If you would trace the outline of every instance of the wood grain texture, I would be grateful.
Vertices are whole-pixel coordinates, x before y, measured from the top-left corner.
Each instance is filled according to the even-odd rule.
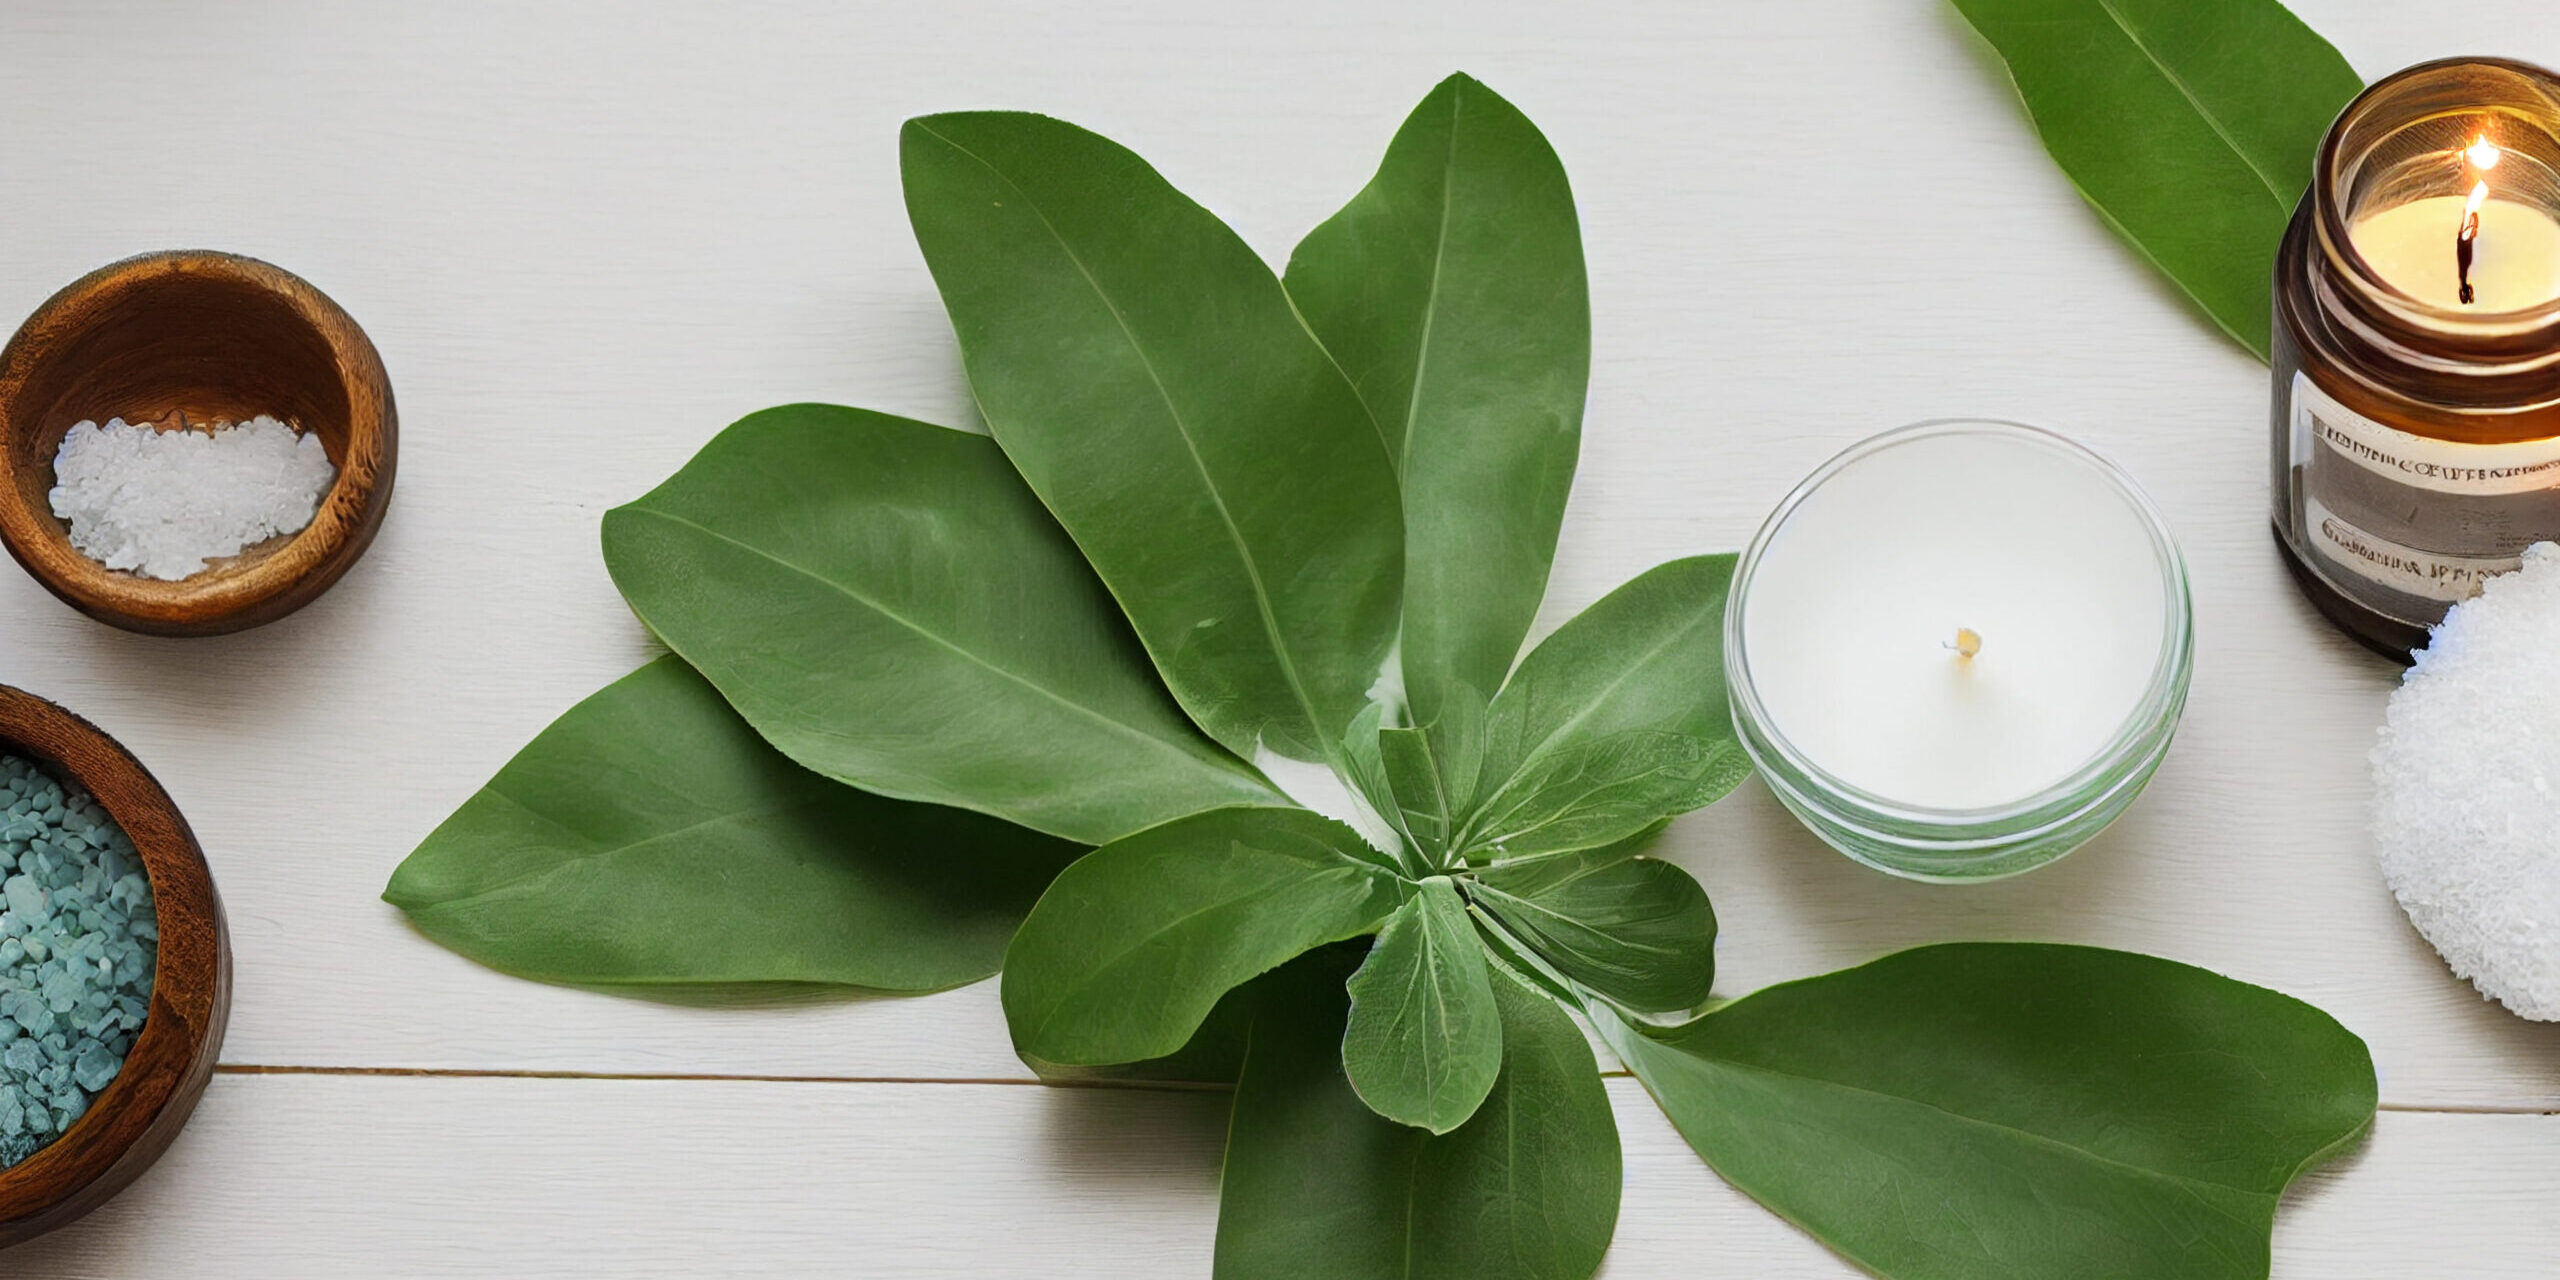
[[[21,691],[0,685],[0,754],[14,755],[89,793],[130,839],[152,886],[158,939],[155,979],[144,1024],[116,1077],[66,1134],[0,1174],[0,1246],[33,1238],[77,1219],[123,1189],[160,1157],[188,1121],[219,1057],[231,997],[231,963],[221,902],[195,837],[156,779],[120,745],[77,716]]]
[[[1945,890],[1870,874],[1814,843],[1757,784],[1673,827],[1666,849],[1711,890],[1723,925],[1719,989],[1733,994],[1932,940],[2015,937],[2133,946],[2312,999],[2372,1042],[2392,1106],[2560,1109],[2560,1028],[2518,1022],[2448,975],[2383,888],[2368,841],[2364,758],[2396,671],[2330,630],[2292,590],[2266,535],[2266,370],[2215,332],[2101,225],[2046,156],[1989,54],[1928,0],[1558,6],[1519,0],[1225,4],[987,0],[932,6],[501,3],[204,6],[179,0],[20,0],[0,7],[0,119],[43,123],[0,131],[0,324],[96,264],[165,244],[210,244],[292,265],[360,316],[400,383],[402,503],[370,553],[325,599],[257,632],[174,644],[102,628],[0,570],[0,675],[96,717],[155,767],[201,833],[230,906],[240,961],[234,1063],[840,1077],[1020,1078],[989,983],[936,997],[737,1009],[668,1006],[512,982],[433,947],[376,898],[396,862],[553,717],[654,652],[603,573],[596,524],[749,410],[814,398],[972,426],[956,351],[898,198],[896,128],[910,114],[985,106],[1046,110],[1132,145],[1274,261],[1368,180],[1398,120],[1447,71],[1472,71],[1539,122],[1573,177],[1591,269],[1595,347],[1582,459],[1541,633],[1643,569],[1680,554],[1736,548],[1801,475],[1866,434],[1929,416],[2009,416],[2066,431],[2122,463],[2163,507],[2193,569],[2199,652],[2185,729],[2146,797],[2098,844],[2016,882]],[[1047,1274],[1201,1274],[1213,1191],[1214,1103],[1157,1128],[1123,1125],[1122,1101],[994,1087],[940,1108],[930,1086],[232,1080],[222,1080],[170,1163],[100,1218],[7,1257],[28,1275],[810,1273],[855,1257],[880,1274]],[[2282,1220],[2279,1275],[2531,1276],[2560,1188],[2550,1120],[2387,1115],[2367,1152]],[[1628,1209],[1610,1274],[1849,1274],[1781,1223],[1724,1191],[1617,1083],[1631,1148]],[[2560,63],[2560,10],[2538,0],[2299,0],[2294,7],[2369,76],[2430,56],[2485,51]],[[94,73],[98,65],[241,68],[216,88],[180,93]]]
[[[199,1280],[303,1276],[942,1277],[1104,1278],[1206,1276],[1213,1231],[1225,1095],[1034,1087],[222,1076],[170,1158],[126,1195],[76,1227],[7,1254],[10,1275],[62,1280],[184,1275]],[[2390,1114],[2368,1146],[2295,1188],[2278,1222],[2275,1280],[2542,1280],[2560,1240],[2546,1190],[2560,1174],[2560,1117]],[[1625,1142],[1626,1198],[1603,1280],[1746,1276],[1761,1280],[1855,1280],[1856,1271],[1707,1171],[1630,1080],[1609,1082]]]
[[[149,635],[200,636],[242,631],[293,613],[333,585],[369,546],[389,506],[395,473],[397,425],[390,384],[378,353],[352,318],[311,284],[269,263],[221,252],[174,250],[140,254],[98,268],[65,286],[31,314],[0,354],[0,541],[28,572],[66,603],[103,622]],[[338,473],[307,526],[218,559],[183,581],[161,581],[109,569],[74,548],[47,495],[55,483],[54,456],[74,423],[118,419],[173,430],[247,421],[265,414],[320,439]]]

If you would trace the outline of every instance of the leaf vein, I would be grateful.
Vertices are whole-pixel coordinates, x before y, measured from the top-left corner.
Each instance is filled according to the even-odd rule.
[[[1159,370],[1119,306],[1034,197],[993,164],[919,120],[915,126],[981,167],[1020,196],[1114,321],[1163,404],[1186,455],[1225,528],[1251,588],[1263,627],[1281,672],[1304,715],[1310,732],[1329,761],[1338,761],[1339,748],[1332,743],[1324,717],[1317,710],[1297,668],[1294,655],[1281,630],[1262,569],[1201,454],[1191,426],[1164,383]]]
[[[1710,1058],[1671,1046],[1663,1046],[1673,1052],[1686,1054],[1710,1067],[1775,1077],[1839,1090],[1938,1113],[1960,1124],[1983,1128],[2010,1135],[2035,1146],[2062,1151],[2137,1176],[2166,1181],[2190,1188],[2209,1187],[2273,1202],[2277,1195],[2255,1188],[2132,1163],[2034,1131],[1958,1111],[1922,1099],[1894,1094],[1826,1077],[1723,1058]],[[1630,1028],[1631,1034],[1644,1034]]]
[[[2222,141],[2254,174],[2279,209],[2289,211],[2290,202],[2279,188],[2275,179],[2237,139],[2225,124],[2176,70],[2151,47],[2118,8],[2117,0],[2097,0],[2098,6],[2113,22],[2126,38],[2181,95]]]
[[[636,504],[624,509],[632,514],[647,516],[685,527],[808,578],[918,636],[944,648],[984,670],[1031,691],[1089,719],[1115,733],[1191,761],[1232,772],[1245,762],[1204,759],[1197,750],[1130,724],[1102,710],[1079,701],[1028,676],[1001,665],[886,605],[816,570],[731,535],[669,512]],[[1242,774],[1246,781],[1260,781],[1250,774]]]

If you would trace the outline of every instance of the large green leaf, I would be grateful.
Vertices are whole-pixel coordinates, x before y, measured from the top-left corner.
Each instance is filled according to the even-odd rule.
[[[1511,667],[1541,602],[1576,461],[1589,358],[1588,291],[1576,212],[1564,169],[1544,137],[1517,108],[1463,73],[1443,80],[1402,125],[1369,185],[1297,247],[1287,267],[1287,286],[1310,325],[1352,378],[1400,467],[1407,548],[1401,667],[1416,722],[1431,727],[1453,686],[1496,690]]]
[[[1487,711],[1480,804],[1464,843],[1519,827],[1523,816],[1570,817],[1577,788],[1614,812],[1579,833],[1552,832],[1536,846],[1540,852],[1568,848],[1575,838],[1601,843],[1630,834],[1652,819],[1711,803],[1748,774],[1734,740],[1721,657],[1722,614],[1735,556],[1723,554],[1684,558],[1657,566],[1616,589],[1553,633],[1524,659]],[[1667,754],[1687,760],[1666,770]],[[1644,791],[1657,782],[1662,789],[1648,799]],[[1625,825],[1650,806],[1657,811]]]
[[[1226,805],[1280,802],[1267,783],[1192,727],[1156,681],[1116,609],[1065,537],[988,439],[853,408],[801,404],[752,414],[720,435],[670,481],[604,519],[605,558],[616,582],[642,620],[709,679],[768,740],[808,768],[879,794],[969,808],[1086,843],[1100,843],[1177,816]]]
[[[993,434],[1120,600],[1176,698],[1212,736],[1249,760],[1265,750],[1296,760],[1338,761],[1341,736],[1383,671],[1395,639],[1404,535],[1394,473],[1371,419],[1347,380],[1299,320],[1277,279],[1237,235],[1122,146],[1064,122],[1025,113],[936,115],[907,122],[900,149],[910,219],[955,327],[973,392]]]
[[[1683,868],[1657,859],[1629,856],[1644,840],[1630,840],[1612,846],[1488,870],[1473,885],[1473,897],[1511,933],[1564,976],[1620,1006],[1643,1014],[1690,1011],[1708,999],[1714,976],[1715,915],[1705,892]]]
[[[1501,1066],[1501,1025],[1483,951],[1468,918],[1466,906],[1449,878],[1434,875],[1420,882],[1414,895],[1385,923],[1361,968],[1349,979],[1350,1014],[1341,1043],[1345,1073],[1355,1091],[1380,1116],[1443,1135],[1472,1115],[1493,1086]]]
[[[2049,151],[2099,213],[2229,334],[2263,359],[2267,354],[2273,259],[2294,207],[2310,182],[2319,140],[2363,82],[2336,50],[2275,0],[1955,0],[1956,7],[1999,53]]]
[[[661,658],[577,705],[535,739],[398,867],[384,895],[431,938],[476,961],[519,976],[581,985],[670,987],[745,983],[823,983],[895,990],[931,990],[973,981],[995,971],[1016,925],[1076,847],[974,813],[866,795],[806,772],[773,750],[679,659]]]
[[[1266,978],[1231,1120],[1221,1191],[1214,1270],[1217,1280],[1585,1280],[1596,1270],[1614,1230],[1622,1184],[1619,1141],[1610,1104],[1587,1043],[1573,1022],[1546,1000],[1499,971],[1491,979],[1502,1022],[1503,1067],[1494,1089],[1469,1121],[1443,1137],[1388,1121],[1371,1112],[1349,1086],[1335,1045],[1345,1029],[1342,974],[1358,954],[1334,947]]]
[[[1223,994],[1316,945],[1372,932],[1399,906],[1403,893],[1392,860],[1372,850],[1348,827],[1298,808],[1242,808],[1199,813],[1102,846],[1070,866],[1037,902],[1006,953],[1001,997],[1016,1047],[1028,1059],[1068,1066],[1132,1063],[1171,1055],[1185,1046]]]
[[[2374,1113],[2377,1086],[2365,1044],[2321,1011],[2285,996],[2162,959],[2076,946],[1956,943],[1904,952],[1856,969],[1767,989],[1657,1039],[1602,1016],[1603,1032],[1697,1151],[1729,1181],[1869,1270],[1892,1280],[2259,1280],[2269,1273],[2269,1233],[2283,1188],[2305,1168],[2357,1137]]]

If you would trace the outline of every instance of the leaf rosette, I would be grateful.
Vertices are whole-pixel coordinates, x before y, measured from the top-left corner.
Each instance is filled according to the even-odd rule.
[[[2115,952],[1968,951],[1993,979],[1942,990],[1930,964],[1890,961],[1708,1012],[1717,916],[1687,869],[1646,852],[1666,824],[1743,781],[1717,643],[1733,556],[1693,555],[1645,571],[1529,648],[1578,455],[1591,326],[1579,227],[1563,164],[1524,114],[1463,74],[1434,88],[1395,135],[1373,180],[1273,272],[1224,223],[1119,144],[1048,116],[983,111],[911,120],[900,139],[905,199],[990,436],[835,406],[791,405],[739,421],[663,486],[605,518],[605,556],[618,588],[672,654],[568,713],[409,858],[386,895],[440,943],[524,977],[630,989],[811,984],[921,992],[1000,972],[1015,1048],[1046,1077],[1200,1078],[1235,1084],[1215,1265],[1218,1275],[1584,1280],[1615,1231],[1621,1173],[1615,1119],[1583,1026],[1607,1036],[1706,1157],[1739,1185],[1887,1276],[1990,1275],[2032,1235],[2058,1258],[2106,1237],[2056,1235],[2054,1185],[2099,1201],[2157,1173],[2205,1208],[2104,1218],[2144,1258],[2187,1258],[2156,1235],[2204,1238],[2245,1269],[2284,1179],[2371,1114],[2370,1063],[2343,1029],[2275,994]],[[1933,1168],[1928,1094],[1863,1088],[1860,1078],[1925,1066],[1950,1087],[1989,1062],[2008,1100],[2037,1110]],[[2192,1017],[2143,1022],[2170,1055],[2241,1050],[2258,1083],[2242,1102],[2133,1050],[2118,1014],[2169,992]],[[1915,1253],[1876,1246],[1882,1205],[1939,1195],[1975,1216]],[[2083,1106],[2103,1135],[2160,1157],[2119,1178],[2050,1121]],[[2068,1008],[2065,1052],[2037,1056],[2009,1009]],[[2171,1149],[2239,1116],[2250,1133],[2192,1159]],[[2046,1186],[2018,1176],[2050,1165],[2082,1176]]]

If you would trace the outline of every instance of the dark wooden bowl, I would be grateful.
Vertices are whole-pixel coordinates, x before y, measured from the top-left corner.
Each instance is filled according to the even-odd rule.
[[[386,372],[369,338],[333,301],[293,274],[255,259],[204,251],[172,251],[125,259],[80,278],[40,306],[0,354],[0,543],[53,594],[100,621],[147,634],[190,636],[233,632],[282,618],[326,591],[368,547],[388,507],[396,468],[396,414]],[[309,527],[269,539],[180,582],[162,582],[107,569],[74,549],[48,500],[55,453],[71,425],[117,417],[167,428],[247,420],[264,413],[320,437],[339,474]]]
[[[17,755],[88,791],[133,841],[152,887],[160,936],[155,981],[144,1023],[119,1075],[65,1134],[19,1164],[0,1172],[0,1247],[21,1242],[74,1221],[130,1184],[164,1152],[185,1124],[213,1073],[226,1026],[231,992],[231,958],[225,918],[208,866],[188,825],[153,776],[118,743],[84,720],[43,699],[0,685],[0,753]]]

